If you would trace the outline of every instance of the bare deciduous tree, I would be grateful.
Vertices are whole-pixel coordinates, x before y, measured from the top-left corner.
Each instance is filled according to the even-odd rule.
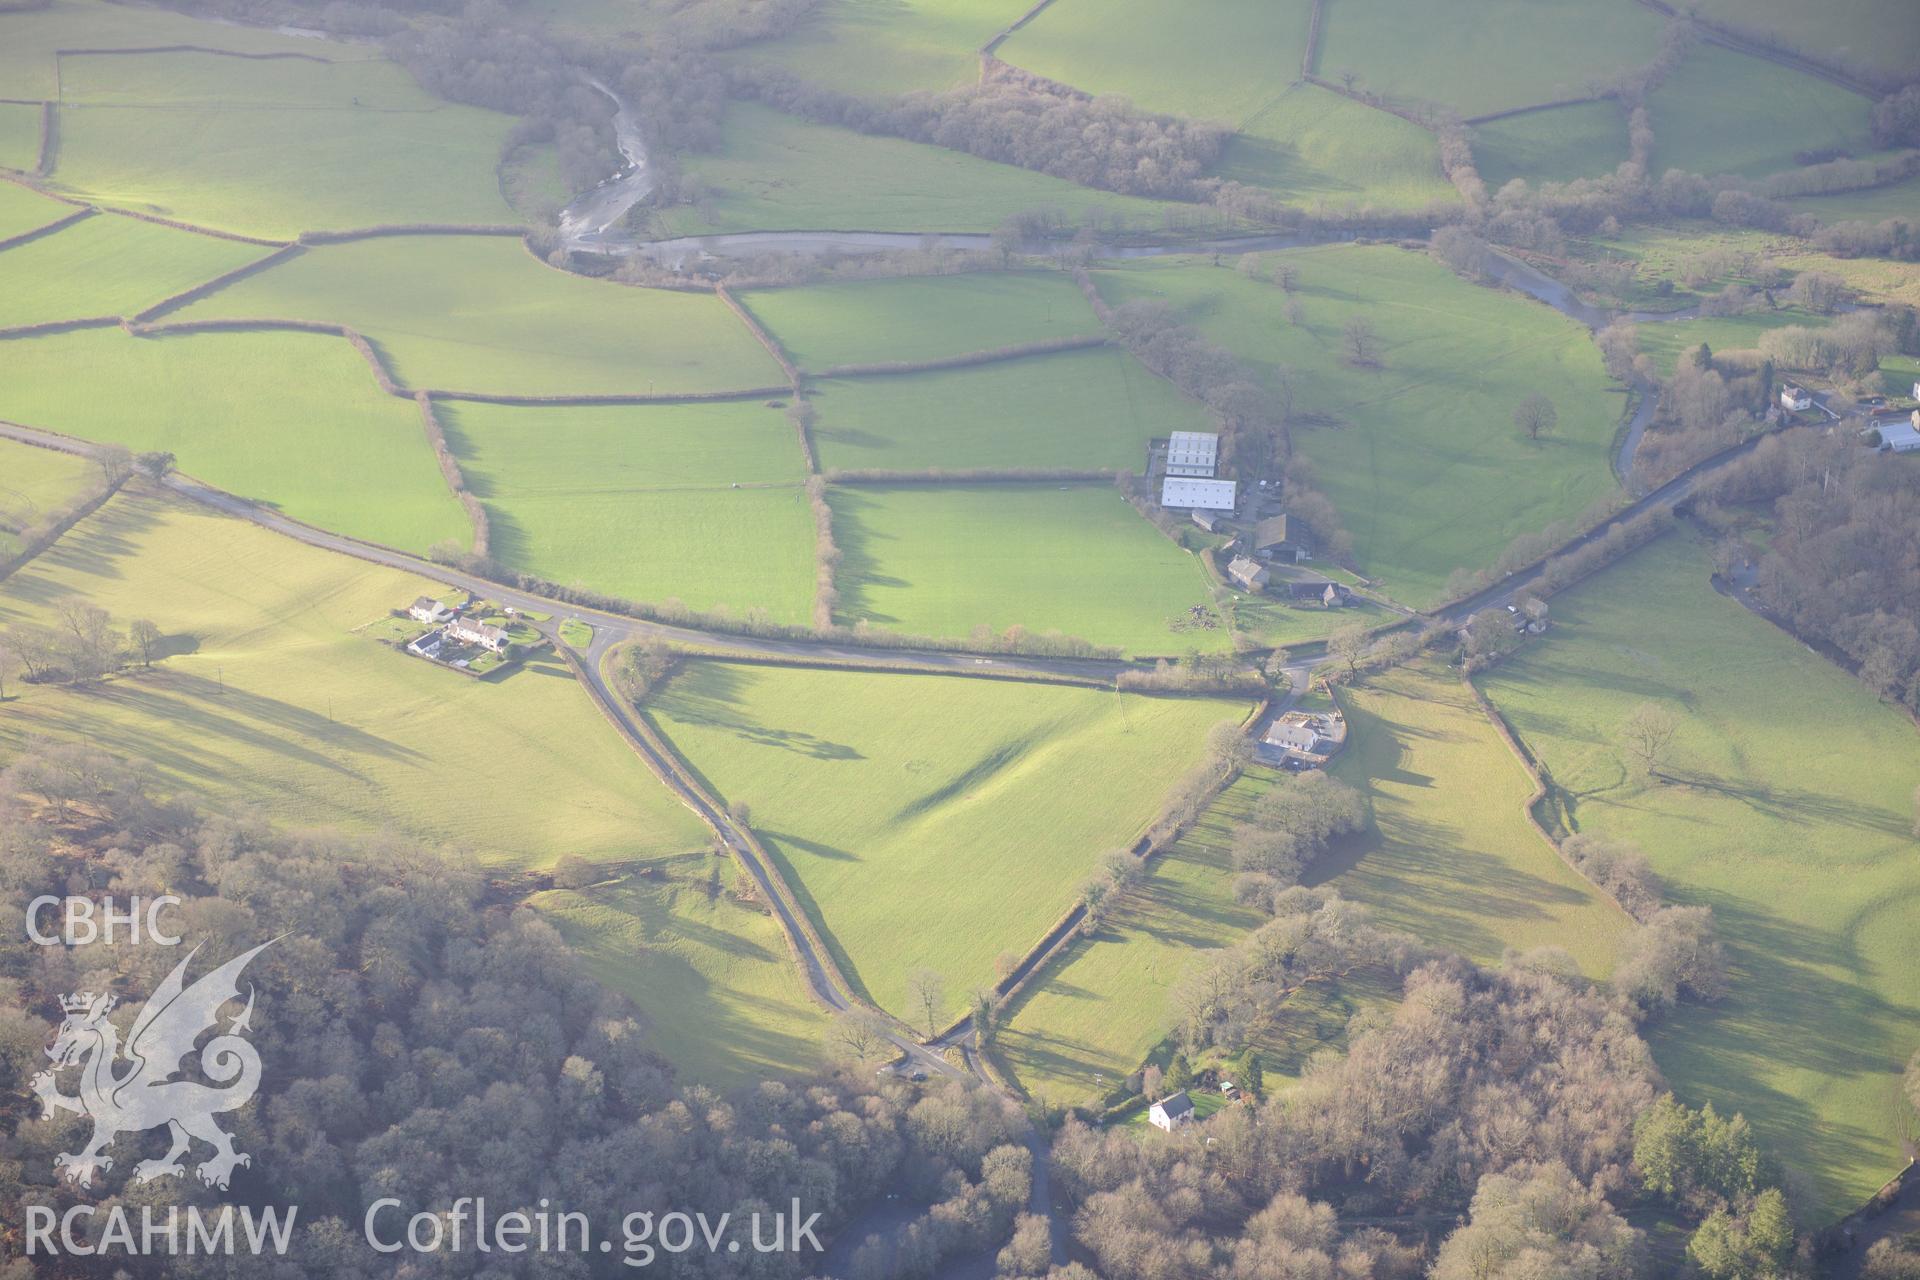
[[[829,1026],[828,1044],[831,1051],[859,1065],[890,1055],[893,1046],[886,1036],[881,1019],[866,1009],[852,1009],[837,1014]]]
[[[927,1029],[927,1034],[930,1038],[938,1032],[938,1018],[945,1002],[944,978],[934,969],[922,967],[909,974],[906,985],[907,1002],[922,1016]]]
[[[164,637],[158,626],[150,619],[135,619],[129,625],[129,641],[140,656],[143,666],[151,667]]]
[[[1343,329],[1343,336],[1348,359],[1352,364],[1370,367],[1379,364],[1379,340],[1373,324],[1366,318],[1356,316],[1347,321]]]
[[[1669,757],[1678,726],[1678,720],[1670,710],[1653,703],[1642,703],[1633,710],[1622,725],[1621,738],[1624,746],[1649,776],[1659,777],[1659,770]]]
[[[1530,439],[1538,440],[1541,435],[1550,433],[1557,424],[1557,411],[1551,400],[1539,392],[1534,392],[1525,397],[1515,409],[1513,417],[1516,424]]]

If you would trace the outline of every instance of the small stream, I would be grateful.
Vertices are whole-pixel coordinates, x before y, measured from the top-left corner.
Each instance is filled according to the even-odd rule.
[[[655,181],[646,150],[641,123],[630,105],[597,77],[587,77],[589,84],[615,104],[616,111],[613,122],[616,144],[624,162],[621,170],[568,204],[560,214],[559,227],[568,247],[581,252],[618,253],[619,233],[614,230],[632,208],[653,193]]]

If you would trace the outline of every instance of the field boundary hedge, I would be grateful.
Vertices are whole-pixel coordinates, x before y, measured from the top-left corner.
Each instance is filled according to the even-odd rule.
[[[175,44],[158,46],[56,48],[53,53],[56,59],[72,56],[109,56],[182,53],[195,53],[257,61],[288,60],[308,61],[324,65],[336,65],[335,60],[311,53],[292,51],[243,52],[193,44]]]
[[[1718,20],[1709,20],[1689,11],[1688,16],[1704,37],[1729,49],[1818,77],[1871,100],[1901,87],[1897,78],[1880,85],[1858,78],[1797,49],[1775,44],[1755,32],[1747,32]],[[1638,0],[1643,6],[1672,19],[1681,12],[1664,0]]]
[[[794,394],[800,393],[802,386],[802,375],[782,345],[759,321],[745,304],[735,297],[724,281],[715,283],[713,290],[715,296],[734,314],[775,361],[787,377]]]
[[[1300,79],[1309,80],[1317,70],[1323,20],[1325,0],[1312,0],[1309,16],[1308,28],[1300,65]]]
[[[934,468],[919,470],[857,469],[830,469],[820,473],[827,483],[849,485],[931,485],[985,483],[1009,484],[1067,482],[1112,483],[1118,473],[1112,470],[1096,469],[1030,469],[1008,468],[942,469]]]
[[[1039,16],[1052,2],[1052,0],[1037,0],[1019,17],[996,33],[977,50],[983,62],[981,78],[985,79],[985,65],[987,61],[998,61],[996,54],[997,49],[1005,40]]]
[[[911,675],[993,680],[1012,683],[1028,683],[1104,690],[1114,688],[1113,681],[1096,676],[994,665],[978,667],[959,667],[935,665],[907,665],[901,662],[870,661],[769,652],[756,652],[721,649],[692,649],[683,644],[674,644],[675,651],[688,657],[743,665],[787,668],[833,670],[882,675]]]
[[[10,328],[0,329],[0,340],[10,340],[28,338],[81,329],[111,327],[122,323],[119,317],[103,316],[50,321]]]
[[[275,266],[303,252],[301,245],[293,244],[278,249],[252,262],[239,266],[208,280],[164,298],[129,318],[136,324],[149,323],[161,316],[206,297],[242,279]]]
[[[451,451],[431,398],[426,392],[416,392],[413,398],[418,408],[424,430],[447,486],[466,512],[472,528],[473,553],[484,558],[490,554],[490,520],[485,507],[467,487],[461,467]]]
[[[51,171],[56,157],[58,136],[56,103],[44,100],[41,104],[37,152],[34,173],[44,179]]]
[[[1097,334],[1045,340],[918,361],[882,362],[831,366],[814,374],[820,378],[841,378],[890,376],[964,368],[1064,352],[1114,345],[1110,336]]]
[[[705,392],[526,395],[464,391],[439,388],[425,389],[436,399],[518,406],[655,405],[719,402],[784,397],[793,394],[787,386],[771,386]]]
[[[320,246],[380,238],[416,236],[526,237],[527,229],[523,226],[499,224],[412,223],[408,224],[376,224],[366,227],[335,230],[311,230],[300,232],[293,243],[304,246]]]
[[[111,483],[103,482],[62,508],[30,538],[26,536],[35,526],[29,526],[21,531],[22,544],[18,553],[0,563],[0,582],[5,580],[50,547],[81,521],[92,515],[120,491],[130,476]],[[94,455],[90,449],[76,446],[70,449],[54,449],[50,450],[89,458]],[[21,424],[0,422],[0,424],[30,430]],[[30,444],[26,447],[49,447]]]
[[[1521,804],[1522,816],[1562,863],[1620,913],[1632,925],[1640,924],[1614,895],[1597,882],[1567,856],[1561,844],[1538,818],[1537,808],[1552,792],[1543,768],[1491,700],[1468,675],[1462,674],[1462,682],[1496,733],[1508,748],[1534,786],[1534,793]]]
[[[1529,114],[1603,102],[1609,100],[1609,95],[1602,94],[1568,98],[1548,102],[1509,108],[1464,119],[1462,123],[1471,126],[1486,124]]]
[[[0,252],[7,250],[57,232],[95,215],[98,211],[90,207],[84,207],[51,222],[0,240]]]

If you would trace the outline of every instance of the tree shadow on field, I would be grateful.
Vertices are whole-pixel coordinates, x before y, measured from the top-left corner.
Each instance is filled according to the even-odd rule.
[[[831,861],[858,863],[865,860],[858,855],[843,849],[799,836],[785,830],[777,831],[769,827],[758,827],[761,834],[801,853]]]
[[[908,588],[914,584],[904,579],[884,573],[881,568],[882,543],[893,540],[892,536],[874,532],[867,520],[876,506],[874,502],[850,487],[842,486],[835,489],[828,500],[834,512],[833,527],[835,541],[842,554],[840,570],[836,577],[841,596],[837,615],[849,621],[863,618],[877,624],[897,623],[900,619],[878,610],[872,597],[872,588]]]
[[[1845,826],[1903,838],[1911,835],[1911,819],[1884,809],[1865,807],[1839,796],[1780,785],[1760,780],[1729,780],[1703,772],[1672,769],[1664,771],[1664,779],[1670,784],[1728,797],[1775,821],[1800,826]]]
[[[846,761],[865,759],[862,753],[850,745],[832,742],[801,730],[779,729],[748,717],[753,697],[753,670],[724,662],[694,659],[668,685],[656,706],[675,720],[727,730],[752,743],[798,752],[816,759]]]
[[[92,582],[126,580],[125,564],[138,556],[141,536],[161,524],[156,506],[117,496],[88,518],[83,519],[46,550],[3,581],[6,601],[0,603],[0,622],[47,621],[46,617],[34,618],[27,609],[15,606],[34,606],[47,613],[60,598],[76,595],[87,596]]]

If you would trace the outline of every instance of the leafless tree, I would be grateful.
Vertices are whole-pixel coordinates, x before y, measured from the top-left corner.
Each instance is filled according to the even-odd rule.
[[[1379,363],[1379,340],[1373,323],[1364,317],[1357,316],[1348,320],[1343,329],[1343,335],[1349,362],[1357,366],[1372,367]]]
[[[143,666],[150,667],[158,653],[160,645],[164,637],[158,626],[150,619],[135,619],[129,625],[129,641],[140,655]]]
[[[945,1002],[944,977],[932,968],[921,967],[908,975],[906,989],[908,1002],[923,1017],[929,1038],[938,1032],[938,1018]]]
[[[836,1014],[829,1028],[828,1041],[830,1050],[856,1064],[863,1064],[889,1055],[893,1046],[886,1036],[881,1020],[869,1010],[852,1009]]]
[[[1642,703],[1629,714],[1621,729],[1622,743],[1649,776],[1656,777],[1669,756],[1678,727],[1678,720],[1671,711],[1654,703]]]
[[[1538,440],[1540,436],[1551,432],[1557,424],[1557,411],[1551,400],[1538,391],[1526,396],[1515,409],[1513,417],[1516,424],[1531,440]]]

